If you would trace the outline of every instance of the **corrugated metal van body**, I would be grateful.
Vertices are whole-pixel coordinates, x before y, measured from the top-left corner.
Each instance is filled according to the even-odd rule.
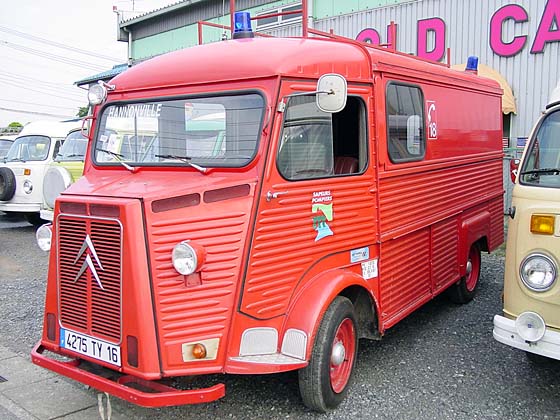
[[[431,81],[417,77],[415,83],[407,74],[383,73],[382,82],[376,88],[386,90],[389,83],[406,83],[421,87],[425,101],[436,103],[438,124],[437,139],[428,139],[424,159],[418,162],[392,163],[387,152],[385,129],[379,132],[380,161],[379,186],[379,216],[381,245],[380,256],[380,289],[381,323],[388,328],[460,277],[460,264],[467,250],[460,248],[469,246],[461,225],[472,214],[488,214],[491,226],[488,244],[491,249],[503,242],[502,187],[501,176],[502,170],[500,100],[498,95],[490,97],[483,92]],[[385,122],[377,120],[377,126],[383,126]]]
[[[510,19],[504,21],[502,27],[502,41],[509,44],[517,36],[527,36],[526,44],[518,54],[511,56],[500,56],[492,50],[489,42],[490,36],[490,22],[493,15],[501,8],[512,3],[506,0],[421,0],[390,6],[376,8],[315,20],[314,27],[319,30],[327,32],[331,29],[337,34],[355,39],[363,29],[374,28],[379,34],[382,42],[387,42],[387,26],[392,20],[398,25],[397,34],[397,50],[413,54],[418,54],[417,40],[418,20],[437,18],[445,22],[445,45],[451,49],[451,64],[465,63],[469,55],[477,55],[480,61],[498,71],[505,77],[512,89],[517,101],[517,114],[511,121],[511,137],[527,137],[535,120],[537,120],[547,101],[549,93],[560,78],[560,69],[558,57],[560,57],[560,42],[551,42],[546,44],[542,53],[530,53],[547,3],[547,0],[518,0],[513,3],[525,9],[529,19],[523,22]],[[293,25],[268,31],[276,36],[297,36],[301,34],[301,26],[297,27]],[[428,49],[434,46],[434,35],[428,31],[427,37]]]

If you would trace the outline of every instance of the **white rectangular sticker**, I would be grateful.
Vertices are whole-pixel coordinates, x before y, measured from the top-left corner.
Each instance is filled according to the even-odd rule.
[[[375,259],[370,261],[364,262],[361,264],[362,270],[362,274],[363,278],[367,280],[372,278],[376,278],[378,275],[378,261],[379,260]]]
[[[365,248],[355,249],[350,251],[351,261],[351,263],[354,263],[367,260],[369,259],[369,248],[367,247],[363,247]]]
[[[117,366],[121,366],[121,352],[120,347],[99,339],[69,330],[60,328],[60,345],[64,348],[108,363]]]

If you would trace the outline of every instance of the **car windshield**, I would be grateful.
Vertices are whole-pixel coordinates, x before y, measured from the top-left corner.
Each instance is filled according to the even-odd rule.
[[[58,161],[83,161],[85,157],[87,146],[87,139],[81,134],[81,130],[77,130],[70,133],[66,138],[59,151],[53,160]]]
[[[521,183],[526,184],[544,187],[560,188],[560,109],[545,117],[528,147],[525,160],[520,172],[520,177]]]
[[[47,136],[32,135],[28,136],[24,136],[17,138],[6,155],[6,162],[15,161],[40,161],[44,160],[48,157],[50,144],[51,139]]]
[[[240,167],[250,162],[255,155],[261,126],[264,104],[262,96],[252,93],[223,96],[209,96],[185,99],[109,105],[103,109],[94,145],[95,163],[103,165],[146,166],[167,166],[172,165],[202,167]]]
[[[11,140],[4,139],[0,139],[0,159],[5,157],[13,143],[13,141]]]

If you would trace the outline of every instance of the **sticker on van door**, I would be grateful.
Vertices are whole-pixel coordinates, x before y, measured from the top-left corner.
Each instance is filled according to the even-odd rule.
[[[313,217],[313,229],[317,231],[317,235],[314,242],[316,242],[325,237],[334,235],[327,222],[333,221],[333,205],[331,192],[329,190],[325,191],[313,192],[312,205],[312,212],[319,214]]]
[[[427,113],[428,135],[428,140],[436,140],[438,133],[437,114],[436,101],[426,100]]]

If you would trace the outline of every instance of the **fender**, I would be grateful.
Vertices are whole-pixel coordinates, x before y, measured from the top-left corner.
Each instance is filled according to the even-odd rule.
[[[460,254],[460,275],[462,276],[466,274],[466,262],[468,258],[468,254],[471,246],[483,237],[489,238],[490,234],[491,218],[491,214],[487,209],[479,213],[468,218],[462,221],[460,231],[460,246],[459,250]]]
[[[341,269],[335,269],[322,273],[309,281],[304,288],[299,291],[294,298],[288,309],[287,315],[283,330],[284,332],[291,328],[297,329],[303,331],[307,334],[308,338],[306,349],[306,360],[308,360],[318,328],[323,316],[331,302],[343,291],[349,287],[353,286],[357,286],[365,290],[374,303],[376,313],[378,313],[378,303],[373,294],[371,285],[359,275],[349,270]]]

